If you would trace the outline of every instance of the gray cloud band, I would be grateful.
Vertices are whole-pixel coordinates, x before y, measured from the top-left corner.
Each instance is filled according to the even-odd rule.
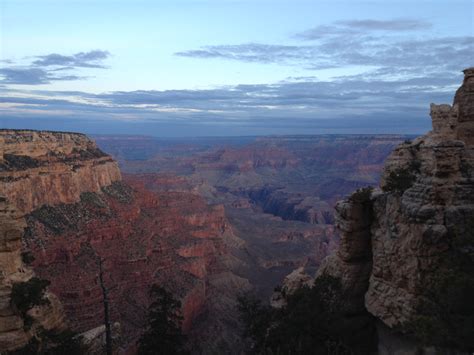
[[[47,84],[56,81],[70,81],[87,79],[87,77],[69,73],[79,68],[100,69],[105,69],[106,67],[103,62],[110,56],[110,52],[99,50],[95,50],[87,52],[81,52],[68,56],[57,54],[55,53],[42,56],[36,56],[37,59],[26,65],[20,66],[11,61],[4,61],[9,66],[0,68],[1,83],[6,84],[29,85],[38,85]],[[65,72],[70,74],[57,74]]]

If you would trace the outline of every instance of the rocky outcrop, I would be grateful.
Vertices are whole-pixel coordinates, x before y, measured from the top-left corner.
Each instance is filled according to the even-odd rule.
[[[305,272],[304,267],[299,267],[301,268],[296,269],[284,278],[283,282],[281,286],[275,290],[270,300],[271,306],[275,308],[281,308],[287,304],[286,297],[302,287],[313,287],[313,279],[310,275]]]
[[[15,307],[15,303],[12,299],[12,290],[14,285],[27,283],[34,275],[33,270],[24,264],[21,253],[21,240],[26,224],[20,213],[4,198],[0,196],[0,351],[14,350],[25,346],[34,335],[42,328],[49,330],[54,329],[60,329],[64,327],[62,310],[55,296],[49,293],[45,294],[47,301],[44,305],[33,307],[24,315]]]
[[[144,182],[139,177],[127,178],[126,182],[117,182],[97,193],[83,193],[79,202],[72,204],[61,204],[54,206],[44,206],[27,215],[29,232],[25,237],[25,243],[35,257],[33,266],[38,275],[51,281],[51,289],[63,303],[66,315],[73,329],[81,333],[101,325],[103,317],[102,294],[97,280],[99,258],[103,261],[105,285],[109,290],[111,320],[121,324],[122,347],[132,347],[143,329],[149,297],[148,292],[151,285],[156,283],[164,286],[183,302],[184,331],[191,331],[194,320],[209,308],[209,279],[224,271],[221,261],[226,252],[223,240],[228,232],[223,208],[218,206],[208,206],[204,200],[197,195],[186,192],[159,191],[162,186],[154,190],[150,177],[146,176],[146,183],[149,189],[144,189]]]
[[[339,203],[336,209],[336,224],[341,231],[341,242],[338,252],[326,260],[318,273],[332,275],[341,279],[345,294],[345,303],[360,315],[367,311],[377,319],[380,354],[417,354],[426,351],[425,344],[455,351],[472,351],[474,313],[468,300],[474,298],[474,256],[474,131],[474,104],[473,69],[466,69],[464,83],[456,94],[454,105],[431,105],[433,131],[412,141],[408,141],[396,148],[386,162],[380,188],[372,192],[367,190],[354,193],[349,199]]]
[[[369,198],[372,189],[362,189],[355,192],[349,200],[341,201],[336,205],[336,226],[340,232],[340,239],[338,251],[326,258],[318,271],[317,276],[324,274],[328,274],[341,280],[344,295],[346,296],[345,311],[350,314],[360,314],[365,315],[365,310],[363,298],[368,288],[368,281],[372,267],[372,257],[370,228],[372,221],[372,207]]]
[[[72,133],[34,131],[22,130],[0,130],[0,193],[7,198],[21,213],[28,213],[46,204],[51,205],[63,203],[74,203],[80,200],[80,194],[84,192],[99,192],[102,188],[122,179],[116,161],[96,147],[95,143],[82,134]]]
[[[50,280],[50,308],[46,314],[43,307],[36,307],[31,316],[40,320],[43,327],[48,329],[58,319],[56,309],[60,300],[69,326],[76,332],[86,332],[101,326],[103,322],[102,290],[98,282],[99,263],[102,264],[104,285],[109,291],[111,321],[120,323],[120,337],[118,346],[133,353],[135,344],[144,327],[149,299],[148,290],[153,283],[163,285],[182,301],[185,332],[192,332],[195,319],[205,319],[205,313],[216,312],[210,299],[216,295],[223,295],[224,303],[235,297],[238,289],[219,281],[228,271],[225,266],[226,254],[225,239],[233,239],[222,205],[209,205],[187,185],[186,180],[171,176],[157,176],[152,174],[128,177],[123,181],[116,162],[82,134],[50,132],[0,130],[0,195],[5,195],[18,210],[14,213],[7,208],[0,228],[5,228],[3,243],[5,252],[0,252],[0,265],[6,267],[0,282],[3,307],[0,314],[0,341],[5,338],[5,348],[15,348],[24,344],[34,332],[34,328],[25,334],[22,321],[10,307],[9,298],[12,282],[28,281],[35,272],[41,279]],[[30,270],[22,264],[20,254],[23,249],[34,256]],[[225,278],[246,288],[245,281],[235,276]],[[15,224],[15,230],[9,227],[11,223]]]
[[[26,312],[16,309],[11,290],[15,284],[27,285],[35,276],[33,269],[22,262],[22,238],[27,225],[24,216],[44,206],[78,202],[84,192],[98,191],[121,178],[117,165],[110,157],[97,148],[95,144],[82,134],[53,132],[44,132],[24,130],[0,130],[0,223],[1,248],[0,253],[1,286],[0,345],[1,350],[15,349],[24,346],[41,328],[60,330],[65,328],[62,306],[54,294],[47,291],[44,305],[34,307]]]

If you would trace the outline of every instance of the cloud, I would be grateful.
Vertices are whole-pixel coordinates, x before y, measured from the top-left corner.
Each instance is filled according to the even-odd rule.
[[[376,32],[384,32],[390,34],[396,34],[407,31],[416,31],[429,29],[433,26],[429,22],[413,19],[376,20],[370,19],[366,19],[362,20],[355,20],[337,21],[330,25],[321,25],[296,34],[294,37],[299,39],[308,40],[318,40],[334,36],[367,36]]]
[[[63,118],[63,122],[81,122],[82,127],[129,127],[123,132],[162,135],[172,126],[176,135],[194,135],[218,127],[223,132],[246,134],[291,133],[345,133],[351,132],[368,133],[420,133],[430,129],[429,102],[449,103],[456,88],[462,80],[461,69],[472,66],[473,36],[437,37],[419,31],[429,28],[430,24],[418,20],[399,19],[390,21],[362,20],[336,22],[304,31],[287,44],[257,43],[229,44],[209,46],[177,52],[177,56],[190,58],[228,60],[239,62],[283,65],[316,70],[327,68],[362,68],[358,73],[321,80],[319,74],[288,78],[276,83],[220,87],[209,90],[154,90],[120,91],[95,94],[80,92],[59,92],[35,90],[8,90],[0,85],[0,113],[11,120],[34,120],[38,122],[54,122]],[[59,80],[77,80],[76,71],[91,68],[104,68],[103,62],[110,56],[104,50],[70,55],[52,54],[36,57],[31,65],[23,68],[10,67],[0,70],[4,83],[22,83],[39,84]]]
[[[0,68],[0,74],[3,78],[1,82],[11,84],[28,84],[33,85],[44,84],[49,82],[47,72],[42,69],[36,68]]]
[[[0,77],[2,77],[1,83],[8,84],[31,85],[38,85],[51,83],[53,81],[71,81],[85,79],[85,77],[74,75],[55,75],[50,72],[40,68],[19,68],[12,67],[8,68],[0,68]]]
[[[396,76],[401,75],[407,77],[423,75],[432,75],[440,71],[457,71],[472,64],[472,53],[474,53],[474,36],[435,37],[423,33],[418,36],[413,32],[429,29],[432,25],[428,22],[414,19],[376,20],[367,19],[340,21],[306,30],[295,35],[294,38],[304,41],[290,45],[285,45],[266,43],[252,43],[205,46],[201,48],[177,52],[176,56],[204,59],[217,59],[266,64],[275,64],[315,70],[352,67],[366,68],[367,75],[372,76],[382,74]]]
[[[54,66],[72,68],[78,67],[87,68],[106,68],[103,62],[106,59],[111,55],[108,51],[100,50],[93,50],[88,52],[81,52],[68,56],[55,53],[50,54],[41,56],[36,56],[37,60],[33,61],[32,65],[42,67]]]
[[[308,69],[342,68],[350,66],[377,67],[388,73],[390,68],[402,74],[434,73],[438,71],[451,70],[459,70],[472,64],[472,54],[474,50],[474,37],[450,37],[430,39],[400,39],[394,42],[387,42],[382,39],[368,38],[363,39],[352,37],[338,37],[330,40],[326,40],[316,45],[288,46],[252,43],[237,45],[226,45],[208,46],[198,50],[183,51],[175,54],[179,56],[205,59],[214,58],[246,62],[255,62],[264,64],[271,63],[286,65],[302,66]]]
[[[39,122],[56,117],[65,121],[78,121],[84,127],[104,127],[108,124],[112,130],[118,127],[127,127],[135,133],[165,135],[174,127],[174,135],[191,135],[212,130],[219,130],[219,134],[240,132],[240,134],[297,133],[346,133],[350,132],[369,133],[420,133],[430,129],[429,102],[450,103],[455,88],[462,80],[461,72],[454,76],[449,72],[440,72],[437,76],[390,80],[383,80],[377,77],[360,76],[345,76],[332,81],[322,81],[315,78],[291,78],[275,84],[241,85],[204,90],[153,90],[121,91],[97,94],[78,92],[24,91],[0,91],[0,111],[3,117],[14,117],[18,119],[35,119]]]
[[[249,62],[272,63],[294,60],[310,59],[313,55],[314,48],[310,46],[299,46],[281,45],[254,43],[248,43],[237,45],[228,45],[206,46],[198,50],[193,50],[176,52],[175,55],[183,57],[187,57],[202,58],[206,59],[211,58],[218,58]]]
[[[106,67],[103,62],[106,59],[111,55],[108,51],[98,50],[94,50],[87,52],[81,52],[68,56],[55,53],[41,56],[36,56],[37,59],[30,63],[22,66],[17,65],[9,59],[1,61],[9,66],[0,68],[0,84],[41,85],[48,84],[55,81],[71,81],[88,79],[87,77],[75,74],[75,70],[81,68],[89,69],[94,68],[105,69]]]
[[[411,31],[429,29],[432,27],[432,24],[428,22],[414,19],[404,19],[384,20],[380,20],[367,19],[363,20],[357,20],[341,21],[335,22],[338,24],[348,28],[377,31]]]

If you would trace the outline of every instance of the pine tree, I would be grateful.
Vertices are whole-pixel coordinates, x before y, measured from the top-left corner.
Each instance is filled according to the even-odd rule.
[[[153,285],[150,291],[152,302],[149,307],[148,312],[147,326],[145,331],[139,341],[139,345],[138,354],[143,355],[151,354],[156,355],[165,355],[184,354],[188,353],[184,349],[184,344],[185,338],[181,330],[182,317],[180,312],[181,306],[181,302],[173,298],[172,294],[162,287]]]

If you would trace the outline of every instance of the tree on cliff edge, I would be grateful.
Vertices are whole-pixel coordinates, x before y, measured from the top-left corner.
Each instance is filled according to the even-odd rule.
[[[181,330],[182,317],[180,312],[181,308],[181,302],[173,298],[172,294],[162,287],[153,285],[150,291],[152,302],[149,307],[146,330],[138,342],[139,345],[138,354],[143,355],[151,354],[160,355],[186,354],[184,347],[185,338]]]

